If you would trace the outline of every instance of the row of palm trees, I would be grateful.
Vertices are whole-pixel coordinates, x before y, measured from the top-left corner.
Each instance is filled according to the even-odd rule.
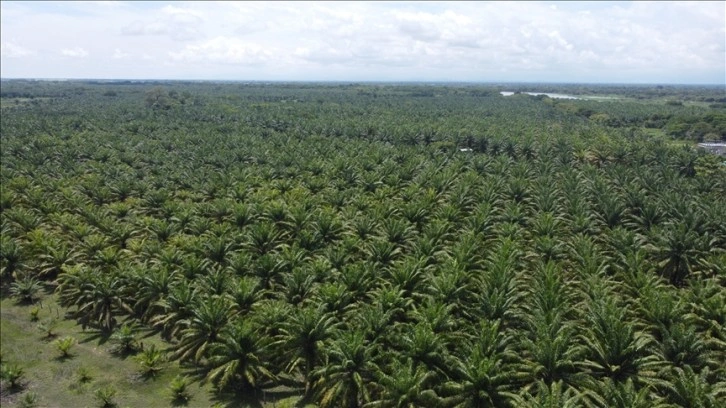
[[[168,343],[169,356],[221,391],[236,390],[245,393],[280,385],[298,389],[304,400],[324,406],[679,406],[716,406],[726,391],[726,351],[724,270],[726,178],[694,171],[704,159],[700,154],[641,136],[621,135],[531,101],[491,100],[476,109],[455,99],[430,100],[411,110],[367,101],[368,108],[312,102],[289,110],[239,105],[220,117],[216,105],[185,105],[187,117],[170,112],[138,112],[139,125],[133,133],[113,121],[138,108],[111,101],[85,113],[89,123],[70,121],[65,111],[48,106],[59,136],[38,136],[30,119],[36,112],[14,112],[2,125],[2,274],[18,294],[43,280],[54,287],[59,300],[82,325],[111,333],[130,322],[159,332]],[[352,113],[390,118],[406,139],[375,126],[353,135]],[[463,132],[455,123],[488,112],[486,133],[473,124]],[[452,111],[427,130],[416,123],[425,113]],[[350,119],[344,132],[314,130]],[[220,128],[191,121],[214,114]],[[252,115],[243,120],[228,112],[246,112]],[[470,144],[472,153],[450,148]]]

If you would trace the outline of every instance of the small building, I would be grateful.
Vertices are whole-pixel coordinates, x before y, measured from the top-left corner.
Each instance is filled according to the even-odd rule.
[[[698,147],[703,149],[710,153],[723,156],[726,156],[726,143],[718,142],[714,143],[698,143]]]

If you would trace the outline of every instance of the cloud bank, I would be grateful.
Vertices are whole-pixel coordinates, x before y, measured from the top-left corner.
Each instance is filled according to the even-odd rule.
[[[279,80],[514,81],[680,83],[726,83],[726,5],[722,2],[510,2],[424,2],[378,3],[346,2],[157,3],[113,2],[25,3],[6,1],[1,2],[2,53],[1,77],[119,78]]]

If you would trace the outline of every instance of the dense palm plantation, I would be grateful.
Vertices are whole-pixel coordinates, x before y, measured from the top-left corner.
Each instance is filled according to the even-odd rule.
[[[249,394],[281,385],[298,391],[303,400],[323,407],[718,406],[726,397],[726,171],[717,158],[644,130],[642,123],[657,114],[665,117],[724,116],[723,108],[616,102],[567,102],[581,110],[569,110],[551,100],[520,95],[505,98],[485,87],[466,87],[221,84],[167,84],[158,89],[146,84],[12,83],[2,90],[30,98],[31,102],[3,105],[1,129],[2,285],[23,301],[32,303],[40,281],[50,285],[80,323],[110,335],[130,322],[159,332],[168,343],[168,356],[220,391]],[[628,127],[582,116],[583,108],[628,121]]]

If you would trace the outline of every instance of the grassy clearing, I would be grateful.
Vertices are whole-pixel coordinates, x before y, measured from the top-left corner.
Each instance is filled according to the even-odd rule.
[[[21,390],[3,389],[1,407],[16,407],[26,393],[35,393],[38,397],[38,407],[91,407],[102,406],[94,394],[100,388],[111,387],[117,391],[114,399],[118,407],[173,407],[168,388],[173,378],[183,372],[177,363],[166,363],[160,373],[155,378],[145,378],[141,375],[139,363],[131,356],[118,356],[111,352],[113,345],[93,331],[84,331],[74,321],[62,319],[65,311],[57,305],[51,295],[43,299],[36,323],[31,320],[31,310],[41,305],[19,305],[11,298],[4,298],[1,303],[0,342],[3,364],[18,364],[25,372]],[[193,407],[209,407],[217,403],[224,407],[231,401],[215,400],[209,387],[193,383],[190,388],[192,397],[186,406]],[[66,336],[72,336],[78,342],[70,349],[70,356],[62,358],[55,341]],[[164,346],[158,336],[149,336],[141,339],[146,347],[151,345]],[[46,337],[46,330],[41,330],[38,326],[53,327],[53,338]],[[80,378],[84,371],[87,378]]]

